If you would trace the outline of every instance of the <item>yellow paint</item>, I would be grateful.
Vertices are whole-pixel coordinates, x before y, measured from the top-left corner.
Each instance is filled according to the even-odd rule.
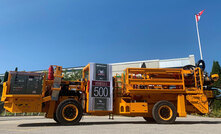
[[[217,81],[219,79],[219,75],[217,74],[212,74],[211,77],[214,81]]]
[[[46,102],[51,100],[51,96],[46,96],[48,97],[44,97],[42,102]]]
[[[52,101],[50,92],[46,95],[47,91],[57,90],[61,90],[61,88],[52,88],[55,81],[51,80],[46,80],[46,74],[43,80],[42,95],[19,95],[9,94],[10,86],[10,80],[11,76],[9,73],[9,77],[8,81],[3,84],[3,91],[1,100],[5,102],[4,106],[8,111],[13,112],[46,112],[46,118],[53,118],[55,112],[59,103],[63,101],[71,98],[82,103],[84,112],[94,115],[100,116],[110,114],[130,116],[136,116],[151,117],[154,104],[160,101],[165,100],[173,103],[176,108],[179,117],[185,117],[187,113],[199,112],[200,113],[208,113],[209,111],[207,98],[213,98],[214,96],[212,91],[203,91],[203,81],[204,83],[203,73],[200,68],[196,68],[193,70],[186,70],[174,68],[166,68],[162,69],[154,68],[127,68],[123,74],[115,76],[115,85],[113,85],[114,91],[114,102],[113,111],[88,111],[89,103],[89,95],[88,84],[90,80],[90,73],[86,78],[86,74],[90,72],[90,63],[82,70],[83,81],[75,81],[80,83],[80,85],[69,85],[68,89],[70,90],[74,88],[79,91],[81,91],[84,97],[83,98],[74,96],[60,96],[57,101]],[[166,106],[162,106],[158,112],[162,111],[163,109],[167,109],[169,111],[167,115],[161,115],[161,119],[168,120],[172,117],[172,112],[170,108]],[[55,66],[56,68],[54,74],[55,77],[62,78],[62,66]],[[62,84],[68,85],[71,81],[63,81],[62,79]],[[73,120],[77,117],[75,117],[66,120]],[[75,107],[71,106],[73,109],[77,109]],[[78,114],[79,111],[75,112]],[[218,76],[213,76],[214,78]]]
[[[205,114],[209,112],[209,108],[207,99],[205,95],[203,94],[199,94],[195,95],[187,95],[186,98],[198,111],[199,109],[199,112]]]
[[[135,102],[137,103],[130,103],[130,112],[133,113],[148,113],[148,108],[147,103],[139,102]]]
[[[7,111],[15,113],[32,112],[41,112],[42,110],[42,102],[41,97],[32,95],[30,98],[28,95],[22,95],[24,96],[20,95],[21,96],[15,95],[10,96],[12,97],[7,97],[7,101],[4,101],[4,107]]]
[[[45,117],[49,118],[53,118],[54,114],[56,110],[56,101],[50,101],[49,103],[49,107],[47,112],[46,113]]]
[[[180,118],[181,117],[186,117],[186,111],[185,98],[183,94],[179,94],[177,97],[177,112]]]
[[[208,97],[206,98],[214,98],[214,94],[212,90],[204,90],[204,94]]]

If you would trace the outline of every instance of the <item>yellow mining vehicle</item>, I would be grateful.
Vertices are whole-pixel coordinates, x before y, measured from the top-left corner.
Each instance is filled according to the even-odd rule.
[[[210,100],[214,99],[215,95],[211,89],[207,86],[217,79],[219,75],[214,75],[209,77],[204,74],[202,67],[188,66],[181,68],[127,68],[122,74],[112,77],[112,65],[91,63],[83,68],[82,73],[82,79],[78,81],[67,81],[63,80],[62,71],[62,66],[51,66],[49,69],[48,76],[44,73],[22,72],[17,72],[13,71],[9,72],[8,81],[3,84],[3,91],[1,101],[4,101],[4,107],[7,111],[15,113],[30,112],[45,112],[45,118],[52,118],[57,122],[63,124],[75,124],[79,122],[84,114],[101,116],[108,115],[139,116],[143,117],[145,120],[150,121],[154,120],[158,123],[162,123],[166,124],[175,122],[176,117],[185,117],[189,113],[198,113],[205,114],[209,113],[209,104]]]

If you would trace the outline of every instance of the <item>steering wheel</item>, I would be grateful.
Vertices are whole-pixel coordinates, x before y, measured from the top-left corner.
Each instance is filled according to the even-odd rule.
[[[185,70],[194,70],[195,66],[191,65],[187,65],[182,68]]]

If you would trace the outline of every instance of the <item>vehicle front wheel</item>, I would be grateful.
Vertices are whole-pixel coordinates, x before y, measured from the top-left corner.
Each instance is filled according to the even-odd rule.
[[[56,116],[56,113],[55,112],[53,116],[54,122],[55,120],[58,124],[59,122]]]
[[[81,120],[83,113],[83,109],[80,103],[77,101],[73,99],[69,99],[67,100],[66,100],[60,103],[57,108],[56,113],[57,122],[61,123],[62,124],[75,124],[79,123],[80,119]]]

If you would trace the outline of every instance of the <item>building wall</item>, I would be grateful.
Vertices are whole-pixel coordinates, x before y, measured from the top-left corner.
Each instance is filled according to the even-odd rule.
[[[140,61],[130,62],[114,63],[110,64],[112,65],[112,73],[113,77],[114,75],[123,73],[123,71],[127,68],[140,68],[144,62],[147,68],[159,68],[159,60],[148,60],[146,61]]]
[[[112,68],[113,76],[117,74],[121,74],[127,68],[140,68],[144,62],[146,66],[146,68],[167,68],[182,67],[186,65],[195,65],[195,60],[194,55],[189,55],[189,57],[183,58],[168,59],[164,60],[158,60],[160,59],[154,60],[137,61],[132,62],[128,62],[114,63],[110,64],[112,65]]]

